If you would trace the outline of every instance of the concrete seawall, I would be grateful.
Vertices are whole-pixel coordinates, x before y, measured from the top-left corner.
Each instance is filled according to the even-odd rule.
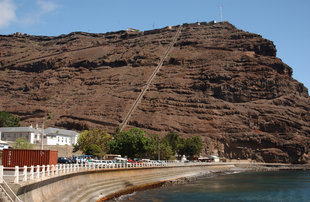
[[[95,201],[109,197],[117,193],[125,193],[131,190],[140,189],[142,187],[146,187],[177,179],[184,177],[189,177],[210,172],[219,172],[235,168],[234,164],[226,164],[222,165],[212,164],[207,165],[192,166],[178,167],[140,168],[101,170],[87,171],[76,173],[68,174],[28,184],[15,185],[13,188],[22,201],[56,201]]]

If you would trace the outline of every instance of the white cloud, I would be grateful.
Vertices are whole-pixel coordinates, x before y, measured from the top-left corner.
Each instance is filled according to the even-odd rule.
[[[26,5],[23,3],[17,4],[12,0],[0,0],[0,28],[4,28],[9,26],[13,23],[16,23],[21,26],[27,26],[40,23],[42,22],[42,17],[54,11],[61,6],[57,4],[52,0],[35,0],[35,4],[32,9],[36,9],[36,12],[30,11],[32,12],[24,13],[19,12]]]
[[[30,12],[25,14],[18,20],[21,26],[26,27],[30,25],[42,23],[44,23],[43,17],[49,13],[53,12],[55,10],[60,7],[59,5],[50,0],[35,0],[36,4],[38,7],[38,8],[37,12]]]
[[[10,23],[16,20],[16,15],[15,13],[16,7],[13,1],[14,0],[0,0],[0,28],[6,27],[10,25]]]
[[[55,3],[53,1],[41,0],[37,0],[37,4],[40,6],[41,10],[42,13],[46,13],[51,12],[58,8],[59,6]]]

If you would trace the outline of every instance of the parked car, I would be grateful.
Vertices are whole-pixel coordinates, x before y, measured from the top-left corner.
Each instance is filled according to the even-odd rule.
[[[127,162],[129,163],[136,164],[141,164],[141,161],[137,160],[133,160],[129,158],[128,158]]]
[[[154,160],[150,161],[151,164],[156,165],[160,165],[160,163],[158,161]]]
[[[99,167],[105,168],[109,165],[111,165],[115,163],[111,160],[93,160],[91,161],[90,161],[87,163],[95,165],[99,165]]]
[[[7,149],[9,149],[9,144],[7,142],[0,140],[0,150]]]
[[[149,159],[142,159],[141,161],[144,163],[151,163],[151,160]]]
[[[58,157],[58,163],[63,164],[70,164],[71,162],[72,161],[68,158],[64,157]]]
[[[162,165],[166,165],[166,162],[159,160],[157,160],[158,163]]]
[[[127,163],[128,161],[128,159],[119,157],[117,157],[116,159],[115,157],[115,162],[118,163]]]

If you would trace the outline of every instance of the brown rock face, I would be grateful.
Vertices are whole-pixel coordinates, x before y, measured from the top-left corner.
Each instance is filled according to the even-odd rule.
[[[276,49],[272,42],[265,39],[258,35],[239,30],[227,22],[213,24],[209,23],[191,24],[184,24],[181,34],[159,73],[129,121],[128,127],[139,127],[150,132],[165,134],[169,131],[176,131],[183,136],[201,135],[206,144],[206,151],[230,158],[253,159],[268,162],[285,162],[300,163],[307,162],[309,157],[310,133],[310,101],[307,89],[300,83],[292,78],[292,69],[276,57]],[[11,112],[19,116],[24,126],[42,122],[42,117],[46,117],[46,124],[76,130],[99,127],[111,131],[120,124],[152,72],[160,60],[176,32],[176,27],[141,32],[125,31],[103,34],[75,33],[53,37],[18,35],[0,36],[0,110]]]

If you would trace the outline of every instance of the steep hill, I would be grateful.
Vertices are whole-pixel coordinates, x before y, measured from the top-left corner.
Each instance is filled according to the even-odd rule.
[[[139,127],[150,132],[165,134],[169,131],[176,131],[183,136],[201,135],[206,144],[206,151],[216,153],[229,158],[250,158],[267,162],[287,162],[300,163],[309,160],[310,132],[310,101],[307,88],[292,77],[292,69],[276,57],[276,46],[259,35],[239,30],[226,21],[221,23],[205,23],[183,24],[181,33],[160,71],[156,76],[142,100],[130,118],[127,127]],[[94,34],[78,32],[56,37],[38,36],[31,36],[19,33],[12,35],[0,36],[0,110],[13,113],[21,118],[23,125],[42,123],[42,117],[46,117],[46,124],[71,129],[81,130],[98,127],[113,131],[122,121],[175,36],[178,26],[141,32],[136,30],[121,31],[102,34]]]

